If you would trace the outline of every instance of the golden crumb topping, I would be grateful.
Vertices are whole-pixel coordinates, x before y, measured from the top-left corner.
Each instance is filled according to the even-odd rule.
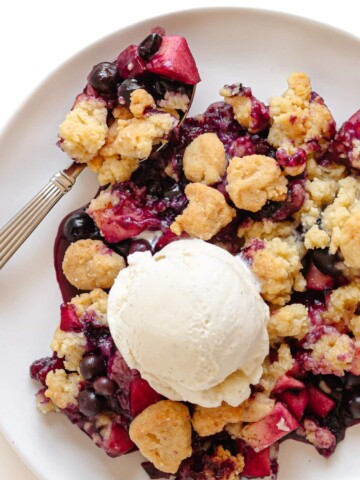
[[[153,98],[146,90],[142,89],[137,89],[131,93],[130,98],[130,105],[129,109],[134,116],[138,118],[145,116],[145,110],[149,108],[155,108],[155,103]]]
[[[201,436],[207,436],[215,434],[222,431],[227,424],[235,424],[239,422],[251,422],[259,420],[263,418],[271,412],[275,402],[271,399],[261,393],[257,393],[245,401],[240,405],[236,407],[231,406],[223,402],[221,406],[212,408],[203,407],[198,405],[195,406],[195,410],[192,419],[193,429]]]
[[[268,200],[279,201],[285,200],[287,193],[287,180],[283,175],[280,168],[275,160],[269,157],[262,155],[250,155],[239,158],[239,157],[232,158],[227,169],[227,176],[228,186],[226,187],[231,199],[238,208],[254,212],[260,210]]]
[[[341,234],[339,240],[340,250],[344,258],[345,265],[351,268],[360,268],[360,211],[353,213],[346,221],[343,226],[341,230]]]
[[[156,145],[166,138],[176,123],[176,119],[168,113],[155,113],[144,117],[125,119],[116,119],[110,129],[108,138],[105,146],[100,150],[100,155],[106,158],[112,156],[116,155],[127,158],[140,159],[146,159],[150,154],[154,145]]]
[[[91,312],[95,313],[97,322],[103,325],[107,325],[107,306],[108,294],[101,289],[97,288],[88,293],[84,293],[76,296],[71,299],[70,303],[75,306],[77,315],[79,318],[86,312]]]
[[[59,128],[60,145],[63,151],[70,157],[78,162],[88,162],[95,157],[105,142],[108,130],[107,123],[107,110],[105,101],[93,98],[83,98],[76,103],[74,107],[69,113]]]
[[[331,138],[334,122],[330,112],[324,103],[320,100],[315,100],[311,98],[312,91],[309,77],[304,73],[293,73],[288,79],[288,89],[283,96],[278,96],[270,98],[269,102],[271,122],[272,124],[269,132],[268,139],[269,143],[275,147],[284,149],[287,154],[294,154],[297,148],[303,148],[307,154],[311,151],[307,143],[316,140],[322,149],[326,148]]]
[[[227,163],[226,159],[224,146],[215,133],[204,133],[195,138],[188,146],[185,150],[183,160],[183,167],[186,178],[192,182],[199,182],[208,185],[215,183],[224,175]]]
[[[287,305],[277,310],[272,311],[267,326],[270,340],[272,343],[280,341],[283,337],[293,337],[299,340],[303,339],[308,332],[310,327],[310,321],[307,308],[301,304],[290,304],[292,305]]]
[[[277,381],[290,370],[292,369],[294,362],[289,346],[285,343],[281,343],[277,351],[277,361],[271,361],[269,357],[266,358],[263,365],[263,374],[260,380],[259,384],[264,390],[264,394],[270,394],[274,387]]]
[[[87,240],[79,240],[71,244],[67,249],[65,253],[62,265],[64,274],[69,282],[77,288],[81,290],[92,290],[96,288],[110,288],[120,270],[125,268],[125,262],[123,258],[105,245],[101,240],[85,239]]]
[[[189,201],[189,205],[185,209],[182,214],[176,217],[175,221],[171,224],[170,228],[176,235],[180,235],[183,231],[194,237],[199,238],[204,240],[208,240],[216,234],[233,219],[236,214],[235,210],[228,205],[223,195],[216,189],[200,183],[191,183],[186,186],[185,193]]]
[[[266,247],[255,252],[250,268],[260,282],[261,290],[261,294],[265,300],[276,305],[283,305],[288,302],[293,291],[304,291],[306,283],[301,273],[302,267],[300,256],[296,245],[292,245],[278,238],[270,240],[264,240]]]
[[[45,396],[50,399],[58,408],[63,409],[68,408],[77,404],[77,399],[80,389],[80,385],[83,380],[79,374],[75,373],[67,373],[62,369],[51,371],[47,374],[46,379],[47,390],[45,392]]]
[[[190,415],[187,407],[181,403],[168,400],[162,400],[148,407],[133,420],[130,426],[129,434],[131,439],[137,446],[142,454],[156,466],[160,470],[167,473],[176,473],[180,465],[181,461],[190,456],[192,452],[191,443],[191,428]]]
[[[87,340],[84,333],[68,332],[62,330],[58,327],[55,332],[53,339],[50,346],[53,351],[56,352],[59,358],[64,358],[64,365],[66,370],[73,371],[79,371],[79,365],[86,350]]]
[[[98,181],[101,186],[114,183],[129,181],[133,172],[138,168],[140,162],[139,159],[133,158],[126,158],[115,155],[104,158],[99,156],[92,160],[89,164],[90,169],[98,174]]]

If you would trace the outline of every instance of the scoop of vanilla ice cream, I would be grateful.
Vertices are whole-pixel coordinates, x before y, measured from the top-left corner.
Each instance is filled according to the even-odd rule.
[[[261,378],[263,361],[269,350],[269,341],[266,326],[270,311],[259,293],[255,280],[244,262],[221,248],[197,239],[174,241],[153,256],[148,252],[135,253],[128,257],[128,267],[120,272],[109,294],[108,309],[108,321],[114,341],[129,366],[138,370],[156,391],[172,400],[181,400],[208,407],[218,406],[224,401],[233,406],[237,406],[250,396],[250,384],[256,384]]]

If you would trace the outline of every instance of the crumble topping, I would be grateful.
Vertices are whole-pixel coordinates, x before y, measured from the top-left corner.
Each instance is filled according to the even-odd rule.
[[[276,343],[285,337],[293,337],[299,340],[303,339],[308,332],[310,327],[310,321],[307,308],[301,304],[290,304],[292,305],[287,305],[277,310],[271,312],[271,315],[267,327],[271,344],[272,343]]]
[[[106,121],[107,117],[107,110],[105,102],[99,99],[85,97],[76,102],[73,109],[69,112],[59,129],[60,145],[63,151],[71,158],[79,162],[86,163],[93,159],[105,142],[108,129]]]
[[[251,89],[238,83],[233,85],[225,85],[219,92],[224,98],[224,102],[232,106],[233,112],[236,119],[239,124],[253,134],[261,131],[268,127],[269,119],[269,114],[268,109],[265,105],[252,95]]]
[[[289,155],[293,155],[299,148],[303,149],[306,154],[312,153],[314,146],[312,142],[316,141],[317,149],[324,151],[327,147],[330,140],[335,132],[334,125],[334,121],[330,112],[320,97],[312,94],[311,86],[309,77],[304,73],[293,73],[288,79],[288,89],[283,96],[279,96],[270,98],[269,102],[271,122],[272,124],[269,132],[268,139],[269,143],[275,147],[283,150]],[[300,174],[305,168],[306,164],[304,163],[294,170],[285,166],[285,170],[289,175]]]
[[[51,399],[55,406],[61,409],[69,408],[72,406],[77,405],[77,399],[80,389],[81,383],[83,380],[79,374],[75,373],[67,373],[62,369],[51,371],[47,374],[46,379],[47,391],[46,389],[45,396],[50,399]]]
[[[107,306],[108,294],[102,290],[97,288],[88,293],[84,293],[74,297],[71,299],[70,303],[76,307],[76,312],[79,319],[85,312],[90,313],[90,312],[95,314],[97,322],[103,325],[107,325]]]
[[[268,356],[265,360],[263,366],[264,371],[259,383],[260,386],[263,387],[265,394],[270,394],[276,383],[283,375],[292,369],[294,363],[289,346],[285,343],[281,343],[277,351],[277,360],[271,361]]]
[[[143,159],[147,158],[150,154],[154,145],[156,145],[166,138],[174,126],[176,121],[174,117],[168,113],[160,112],[162,113],[153,113],[141,118],[120,119],[116,119],[111,129],[111,136],[105,147],[101,149],[100,154],[105,157],[110,156],[117,155],[128,158]]]
[[[353,248],[356,248],[356,234],[351,233],[356,227],[360,211],[360,181],[353,177],[349,176],[338,181],[338,192],[336,197],[332,204],[327,207],[322,214],[321,224],[324,229],[331,237],[330,249],[331,253],[335,253],[341,244],[342,248],[342,253],[346,252],[348,262],[350,266],[357,265],[357,261],[353,257],[355,252],[352,252]],[[345,225],[352,216],[352,218],[345,229]],[[349,241],[349,245],[345,244]]]
[[[286,239],[294,234],[294,230],[292,222],[276,222],[269,219],[265,219],[258,221],[248,220],[239,226],[237,234],[239,238],[244,238],[247,244],[251,239],[264,239],[271,240],[276,237],[283,239]]]
[[[180,465],[181,461],[190,456],[192,452],[191,443],[191,428],[190,415],[186,406],[178,402],[174,402],[169,400],[162,400],[148,407],[131,422],[129,433],[132,440],[137,446],[142,454],[152,462],[159,470],[169,473],[176,473]]]
[[[237,480],[244,468],[245,464],[244,458],[242,454],[238,453],[236,456],[231,454],[229,450],[225,449],[221,446],[218,446],[214,454],[210,457],[208,461],[203,472],[205,476],[205,478],[210,480],[216,478],[216,480]]]
[[[355,347],[354,342],[348,335],[339,333],[335,328],[327,327],[326,332],[314,343],[309,342],[305,344],[306,348],[310,349],[312,353],[304,355],[303,363],[306,370],[310,370],[315,374],[331,374],[341,376],[351,369],[355,353]]]
[[[297,247],[286,242],[277,237],[269,241],[264,239],[264,244],[265,248],[257,250],[254,254],[250,264],[250,268],[260,282],[262,297],[269,302],[278,305],[284,305],[290,300],[290,296],[293,290],[298,291],[304,291],[306,283],[301,273],[302,266],[301,261]]]
[[[223,402],[221,406],[212,408],[204,407],[196,405],[192,420],[194,430],[201,436],[206,436],[213,435],[222,431],[227,424],[228,426],[227,430],[231,430],[231,426],[240,422],[252,422],[260,420],[270,413],[274,407],[275,401],[269,398],[261,393],[257,393],[236,407],[231,406]]]
[[[188,96],[179,92],[174,92],[166,91],[164,98],[159,101],[159,106],[170,112],[174,111],[179,110],[183,112],[186,112],[188,108],[190,100]]]
[[[46,389],[43,389],[38,391],[35,397],[36,399],[36,404],[37,408],[41,413],[45,414],[58,411],[58,409],[55,405],[50,399],[45,396],[45,393]]]
[[[120,270],[125,268],[125,262],[123,258],[105,245],[102,241],[87,239],[85,240],[79,240],[70,245],[66,251],[62,265],[63,271],[68,281],[77,288],[81,290],[91,290],[97,288],[110,288]]]
[[[183,167],[186,178],[192,182],[199,182],[208,185],[215,183],[224,175],[227,163],[224,146],[215,133],[204,133],[195,138],[188,146],[185,150],[183,158]]]
[[[329,245],[330,241],[330,237],[325,231],[320,229],[318,225],[312,225],[306,233],[304,237],[304,244],[307,250],[319,248],[324,249]]]
[[[74,332],[67,332],[63,331],[58,327],[55,332],[53,339],[50,346],[53,351],[56,352],[59,358],[64,358],[64,365],[66,370],[73,371],[79,371],[79,364],[86,350],[87,342],[85,335],[81,332],[78,333]]]
[[[287,192],[287,181],[277,163],[274,159],[261,155],[250,155],[239,158],[239,157],[232,158],[227,169],[227,176],[228,186],[226,187],[231,199],[238,208],[254,212],[256,212],[262,208],[268,200],[278,201],[285,200]]]
[[[103,186],[111,183],[124,182],[130,180],[132,173],[139,167],[139,159],[122,157],[116,155],[103,158],[98,156],[89,163],[89,168],[96,173],[98,173],[98,180],[100,185]]]
[[[351,268],[360,268],[360,254],[359,256],[360,248],[360,211],[359,211],[352,214],[347,220],[344,224],[341,230],[341,235],[339,239],[339,244],[340,250],[344,258],[345,265]]]
[[[216,234],[234,218],[236,213],[235,210],[228,205],[224,197],[218,190],[200,183],[191,183],[186,186],[185,190],[185,194],[189,201],[189,205],[185,209],[180,216],[177,216],[174,223],[169,226],[174,234],[179,235],[184,231],[190,235],[204,240],[208,240]]]
[[[138,89],[131,93],[130,98],[130,106],[129,108],[134,117],[139,118],[144,117],[146,109],[155,108],[155,103],[153,97],[146,90],[142,89]]]

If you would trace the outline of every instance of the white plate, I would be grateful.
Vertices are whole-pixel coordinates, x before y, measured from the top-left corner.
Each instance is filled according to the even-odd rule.
[[[91,46],[70,60],[49,77],[24,105],[0,138],[0,206],[0,225],[4,224],[33,194],[45,184],[53,172],[68,164],[64,154],[55,146],[57,127],[72,104],[74,97],[82,87],[90,67],[97,62],[112,58],[124,47],[143,38],[154,25],[162,25],[168,32],[184,35],[188,40],[197,61],[203,81],[198,88],[193,113],[201,113],[209,103],[218,99],[218,89],[225,83],[240,81],[252,88],[255,95],[266,101],[270,95],[280,94],[286,89],[286,77],[293,71],[305,71],[311,76],[313,88],[322,95],[339,123],[349,117],[360,105],[359,85],[360,81],[360,40],[338,30],[300,18],[265,11],[227,8],[178,13],[150,20],[122,30]],[[93,445],[88,438],[61,415],[42,416],[35,408],[34,397],[37,386],[29,379],[28,368],[32,361],[49,353],[48,346],[59,317],[60,294],[56,284],[52,258],[52,249],[57,225],[69,211],[87,202],[96,190],[96,180],[86,171],[71,193],[61,201],[0,274],[0,360],[1,370],[0,425],[4,433],[33,471],[43,480],[142,480],[147,478],[140,465],[141,456],[137,453],[112,460]],[[360,426],[350,429],[331,460],[322,459],[311,447],[290,441],[281,446],[279,480],[356,480],[360,469]]]

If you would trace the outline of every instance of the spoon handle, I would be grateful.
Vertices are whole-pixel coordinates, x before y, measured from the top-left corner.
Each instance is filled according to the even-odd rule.
[[[0,230],[0,270],[7,262],[29,236],[58,201],[69,191],[75,183],[77,177],[85,167],[85,164],[78,164],[74,162],[67,169],[59,171],[52,177],[47,185],[28,203]]]

